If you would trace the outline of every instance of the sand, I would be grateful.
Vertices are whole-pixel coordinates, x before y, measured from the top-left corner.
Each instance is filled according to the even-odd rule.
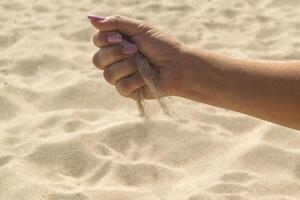
[[[91,36],[95,31],[90,25],[86,17],[90,13],[103,15],[120,14],[147,20],[190,45],[244,58],[263,59],[300,59],[300,8],[298,0],[252,0],[211,1],[197,0],[143,0],[84,0],[47,0],[0,0],[0,149],[0,200],[195,200],[300,200],[300,132],[234,112],[175,97],[165,99],[176,120],[163,114],[155,101],[147,101],[147,107],[151,120],[146,122],[140,117],[134,101],[121,97],[112,86],[105,82],[101,73],[92,65],[91,58],[97,49],[92,45]]]
[[[158,84],[159,79],[159,75],[156,70],[154,66],[152,66],[149,59],[140,52],[138,51],[133,55],[133,59],[135,60],[138,71],[144,80],[146,85],[149,89],[152,94],[154,99],[156,100],[162,111],[165,114],[171,117],[172,117],[167,105],[167,104],[161,97]],[[147,119],[151,119],[150,118],[147,112],[146,113],[144,93],[143,89],[139,89],[139,90],[135,92],[136,97],[137,107],[139,111],[139,115],[143,118]]]

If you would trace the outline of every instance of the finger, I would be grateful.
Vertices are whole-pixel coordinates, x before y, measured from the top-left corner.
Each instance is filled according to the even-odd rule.
[[[149,31],[151,29],[150,25],[149,25],[143,21],[130,18],[123,16],[117,16],[119,15],[106,17],[91,15],[88,16],[93,26],[102,31],[117,31],[121,33],[130,37]]]
[[[133,92],[139,88],[145,85],[145,83],[141,75],[137,72],[132,75],[125,78],[119,80],[116,84],[116,88],[119,93],[123,96],[125,97],[129,97],[131,94]]]
[[[127,59],[120,61],[109,66],[104,70],[103,75],[106,81],[111,84],[114,85],[121,79],[125,77],[129,76],[137,72],[137,67],[134,59],[132,58],[127,58]]]
[[[138,88],[129,95],[128,97],[132,99],[133,100],[137,101],[141,99],[139,98],[148,99],[152,99],[153,97],[153,95],[151,95],[149,88],[147,85],[144,85]]]
[[[131,56],[137,51],[137,47],[135,44],[129,43],[125,43],[121,45],[118,45],[108,46],[101,49],[94,55],[92,60],[95,66],[100,69],[103,70],[108,66],[114,63]]]
[[[116,31],[106,32],[99,31],[99,32],[94,35],[93,37],[93,41],[95,46],[100,48],[111,45],[119,43],[123,42],[122,41],[122,35]]]

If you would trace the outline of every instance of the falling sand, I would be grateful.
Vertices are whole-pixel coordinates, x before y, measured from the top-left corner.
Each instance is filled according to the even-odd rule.
[[[141,75],[145,81],[146,84],[149,88],[154,97],[158,102],[162,110],[166,115],[170,116],[170,113],[166,103],[160,98],[160,92],[158,88],[157,81],[158,83],[159,74],[155,69],[150,63],[149,59],[145,56],[139,52],[134,55],[135,62],[136,60],[138,70]],[[145,110],[144,101],[143,102],[144,98],[143,92],[144,91],[140,90],[137,95],[138,97],[137,104],[139,112],[141,117],[147,118],[148,116]]]

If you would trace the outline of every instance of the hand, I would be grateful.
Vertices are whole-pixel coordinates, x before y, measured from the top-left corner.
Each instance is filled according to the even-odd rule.
[[[101,49],[94,55],[93,60],[94,65],[101,70],[103,70],[103,75],[106,81],[113,85],[115,85],[118,92],[124,97],[135,98],[134,94],[136,90],[143,89],[144,95],[146,99],[152,99],[154,97],[145,83],[142,77],[137,70],[135,60],[131,57],[138,51],[142,52],[147,57],[148,57],[151,63],[158,71],[159,76],[157,82],[158,89],[160,92],[161,96],[165,96],[176,95],[179,87],[180,87],[180,72],[184,61],[183,57],[185,46],[177,40],[145,22],[121,16],[102,17],[94,16],[89,16],[91,23],[100,31],[92,37],[94,44]]]

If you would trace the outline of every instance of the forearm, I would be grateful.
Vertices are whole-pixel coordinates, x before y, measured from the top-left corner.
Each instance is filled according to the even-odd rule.
[[[180,88],[179,96],[212,105],[229,109],[269,121],[293,128],[300,129],[300,62],[295,61],[285,62],[252,61],[236,59],[210,52],[199,51],[191,48],[187,53],[189,58],[182,68]]]

